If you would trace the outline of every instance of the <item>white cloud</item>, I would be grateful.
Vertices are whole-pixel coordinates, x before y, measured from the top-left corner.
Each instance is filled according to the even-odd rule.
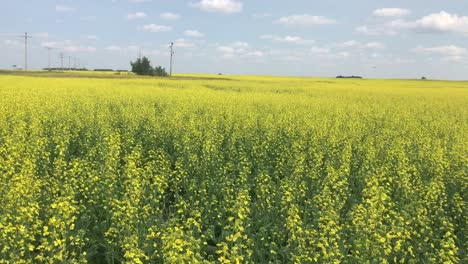
[[[123,46],[114,45],[110,45],[103,49],[109,52],[113,52],[125,54],[131,54],[135,56],[137,56],[140,54],[143,56],[153,55],[156,56],[163,54],[160,50],[149,47],[143,48],[139,46],[135,45]]]
[[[134,13],[130,13],[127,15],[127,19],[132,20],[139,19],[147,17],[146,13],[142,12],[136,12]]]
[[[93,35],[88,35],[86,38],[89,40],[97,40],[98,39],[97,36]]]
[[[67,46],[63,47],[63,50],[66,52],[73,52],[71,53],[78,52],[95,52],[96,50],[96,48],[92,46],[75,46],[71,45],[73,46]]]
[[[385,45],[383,43],[377,42],[371,42],[364,44],[365,49],[366,48],[373,49],[381,49],[385,48]]]
[[[120,46],[112,45],[107,47],[106,46],[105,50],[110,51],[122,51],[122,48]]]
[[[426,48],[424,47],[419,47],[412,50],[415,52],[431,54],[435,54],[445,56],[455,57],[459,57],[468,54],[468,50],[464,48],[458,47],[454,45],[447,45],[445,46],[439,46]]]
[[[146,24],[148,25],[144,25],[138,28],[139,30],[147,32],[167,32],[172,30],[172,27],[163,25],[151,24]]]
[[[266,54],[262,51],[256,50],[252,51],[251,51],[247,53],[247,56],[254,57],[264,57],[265,55]]]
[[[75,11],[75,8],[70,6],[62,5],[56,5],[55,8],[56,12],[70,12]]]
[[[412,30],[418,32],[424,32],[428,33],[439,32],[445,32],[458,33],[468,35],[468,16],[460,16],[456,14],[452,14],[442,11],[441,12],[428,15],[414,21],[410,21],[401,19],[392,20],[379,25],[369,26],[366,25],[356,28],[356,32],[368,35],[394,35],[398,34],[399,30],[406,29]]]
[[[217,48],[219,49],[218,50],[224,53],[234,53],[235,51],[236,50],[232,47],[228,46],[221,46]]]
[[[186,40],[182,38],[178,38],[180,39],[176,39],[174,43],[174,46],[180,48],[192,48],[196,46],[195,44]]]
[[[42,42],[41,45],[42,47],[53,48],[59,48],[61,45],[61,43],[53,41],[49,41],[47,42]]]
[[[397,8],[380,8],[382,9],[377,9],[372,13],[376,16],[383,17],[401,17],[409,15],[411,12],[411,11],[407,9]]]
[[[152,0],[128,0],[128,2],[133,3],[140,3],[149,2]]]
[[[233,43],[232,42],[231,46],[242,49],[243,48],[248,48],[249,46],[250,45],[246,42],[238,41]]]
[[[62,50],[66,52],[71,52],[73,53],[78,52],[82,52],[87,53],[94,52],[97,50],[94,46],[84,45],[77,43],[74,42],[70,40],[66,40],[64,41],[51,41],[41,42],[41,46],[44,47],[49,48],[58,49]]]
[[[270,40],[274,42],[280,43],[299,44],[307,44],[314,43],[314,41],[305,39],[299,36],[288,36],[290,35],[285,36],[267,35],[263,35],[259,37],[262,39],[265,39]]]
[[[340,52],[336,54],[337,56],[342,58],[346,58],[350,57],[350,53],[348,52]]]
[[[234,13],[241,12],[243,8],[243,6],[242,2],[234,0],[202,0],[196,3],[192,3],[191,5],[198,8],[203,11],[211,12],[226,13],[226,14],[230,13]]]
[[[160,16],[162,19],[169,20],[176,20],[180,19],[181,16],[178,14],[173,13],[169,12],[165,12],[165,13],[160,14]]]
[[[327,48],[314,47],[310,49],[310,51],[312,54],[319,55],[329,54],[331,49]]]
[[[441,12],[428,15],[414,22],[414,26],[410,24],[413,27],[419,30],[427,31],[450,32],[459,33],[463,33],[468,34],[468,16],[460,16],[456,14],[452,14],[442,11]]]
[[[185,32],[184,30],[184,35],[188,37],[192,37],[199,38],[204,36],[205,35],[197,30],[186,30]]]
[[[393,36],[399,33],[398,32],[395,27],[388,25],[390,24],[384,24],[386,25],[369,26],[365,25],[357,27],[355,31],[361,34],[375,36],[380,35],[384,35]]]
[[[4,43],[3,44],[6,46],[10,46],[17,47],[25,45],[20,42],[21,41],[15,40],[6,40],[2,42]]]
[[[338,46],[347,47],[355,47],[360,45],[361,44],[357,41],[353,40],[349,40],[349,41],[344,42]]]
[[[380,42],[374,42],[362,43],[355,40],[350,40],[342,43],[337,44],[338,47],[350,48],[357,49],[384,49],[386,45]]]
[[[219,47],[218,48],[218,52],[219,50],[222,54],[222,57],[225,58],[233,58],[236,52],[234,48],[226,46],[221,46]]]
[[[288,43],[292,43],[299,44],[304,42],[304,39],[302,37],[296,36],[285,36],[277,39],[277,41],[282,42]]]
[[[285,16],[280,18],[276,21],[275,22],[280,24],[289,25],[300,25],[304,26],[317,25],[336,24],[337,22],[336,20],[332,19],[322,16],[316,16],[304,14],[305,15],[299,15]]]
[[[231,44],[230,45],[218,46],[217,50],[222,53],[222,57],[226,59],[234,58],[236,56],[241,56],[246,55],[253,51],[249,49],[249,44],[245,42],[238,41]]]

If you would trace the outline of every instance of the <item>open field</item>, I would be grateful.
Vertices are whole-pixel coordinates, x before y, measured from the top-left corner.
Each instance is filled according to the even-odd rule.
[[[248,76],[194,76],[169,79],[139,78],[96,78],[70,74],[67,78],[13,75],[0,75],[0,246],[0,263],[340,263],[467,263],[468,125],[468,82],[381,80],[349,80]]]

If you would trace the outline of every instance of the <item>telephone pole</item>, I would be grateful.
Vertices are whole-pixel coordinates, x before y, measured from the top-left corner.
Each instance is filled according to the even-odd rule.
[[[24,38],[25,55],[25,59],[24,70],[27,71],[28,67],[28,39],[33,37],[27,35],[29,34],[26,32],[25,32],[24,36],[20,36],[18,37]]]
[[[50,47],[46,47],[46,48],[48,51],[48,69],[50,72],[51,68],[51,50],[54,48]]]
[[[64,56],[63,52],[60,53],[61,64],[61,68],[62,72],[64,68],[63,66],[63,62]]]
[[[168,75],[172,76],[173,59],[174,52],[173,50],[174,44],[173,41],[170,46],[170,74]]]
[[[70,72],[71,68],[71,56],[68,56],[68,69]]]

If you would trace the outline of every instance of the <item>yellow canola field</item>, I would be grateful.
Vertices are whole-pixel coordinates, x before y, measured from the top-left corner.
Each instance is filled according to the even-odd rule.
[[[80,78],[0,76],[0,263],[467,263],[468,105],[468,82],[332,79],[253,76],[206,76],[194,75],[189,78],[158,79],[148,78]]]

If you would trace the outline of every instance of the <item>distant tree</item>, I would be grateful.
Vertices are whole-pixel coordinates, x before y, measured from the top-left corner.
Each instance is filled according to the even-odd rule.
[[[168,74],[165,69],[166,68],[160,67],[162,66],[158,66],[154,68],[154,75],[157,76],[165,77],[169,75]]]
[[[420,79],[422,80],[426,80],[428,79],[424,76]]]
[[[153,69],[150,62],[148,58],[144,57],[143,58],[139,58],[134,62],[130,62],[130,63],[132,67],[132,72],[133,72],[138,75],[153,75]]]
[[[130,62],[130,63],[132,67],[132,72],[138,75],[155,76],[166,76],[168,75],[164,68],[163,69],[160,65],[154,68],[151,66],[151,63],[147,57],[142,57],[144,58],[139,58],[134,62]]]

